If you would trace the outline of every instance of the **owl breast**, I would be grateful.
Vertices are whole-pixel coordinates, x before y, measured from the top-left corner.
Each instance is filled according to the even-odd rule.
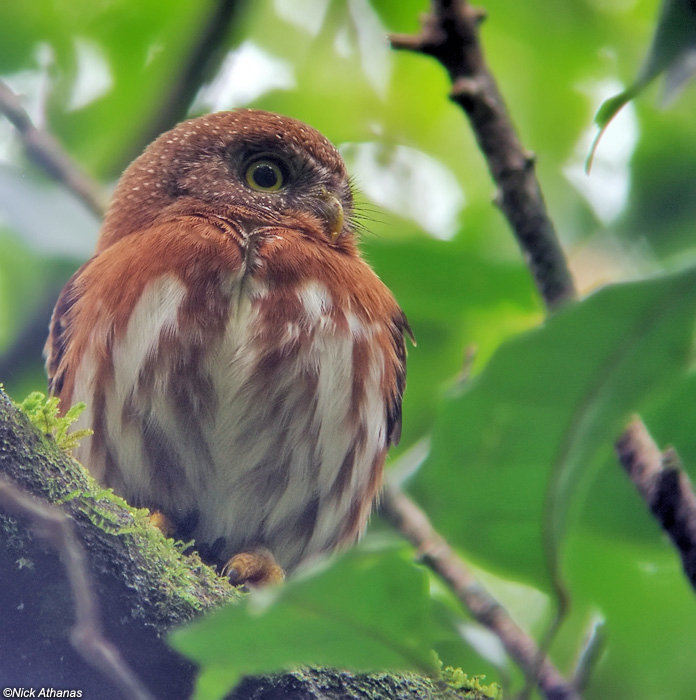
[[[170,274],[148,283],[132,312],[125,334],[113,344],[110,388],[100,397],[90,393],[98,358],[82,360],[74,395],[90,406],[84,423],[95,425],[95,436],[82,447],[95,475],[134,504],[160,509],[208,558],[222,561],[247,548],[264,545],[274,552],[279,564],[289,570],[304,560],[356,539],[363,529],[380,482],[388,439],[383,388],[385,359],[379,337],[382,330],[371,322],[358,302],[337,305],[329,288],[313,278],[291,288],[270,287],[255,278],[233,275],[217,283],[221,312],[217,325],[192,312],[185,284]],[[195,321],[182,324],[183,314]]]

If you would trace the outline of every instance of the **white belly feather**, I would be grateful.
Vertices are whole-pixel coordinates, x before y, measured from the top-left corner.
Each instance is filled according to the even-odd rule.
[[[353,343],[369,341],[374,330],[351,313],[347,317],[349,331],[338,330],[329,313],[333,302],[327,289],[315,281],[297,291],[304,317],[287,322],[279,350],[287,349],[283,369],[265,383],[256,376],[258,363],[259,304],[267,290],[247,283],[243,294],[234,280],[229,320],[223,336],[204,355],[202,374],[208,378],[214,392],[210,415],[192,415],[188,426],[171,404],[171,371],[157,373],[147,395],[147,415],[174,451],[182,472],[163,507],[184,514],[195,509],[197,517],[192,535],[197,541],[211,544],[223,536],[225,541],[222,556],[230,556],[246,546],[267,545],[285,568],[335,545],[355,498],[367,489],[376,457],[386,446],[386,417],[381,387],[384,358],[381,350],[368,343],[369,372],[359,411],[362,434],[356,439],[355,416],[350,417],[354,372]],[[143,426],[124,416],[123,405],[142,400],[141,373],[163,338],[177,334],[177,317],[187,290],[175,277],[162,277],[147,285],[129,321],[127,333],[113,348],[113,389],[106,397],[107,444],[120,468],[123,496],[136,503],[158,505],[151,493],[156,489],[143,440]],[[73,398],[91,403],[94,357],[82,361]],[[90,445],[86,440],[79,455],[99,479],[105,470],[98,452],[89,453]],[[308,534],[299,537],[293,523],[301,525],[308,512],[315,514]],[[343,474],[344,489],[333,488],[349,455],[354,460],[347,479]],[[80,422],[88,426],[94,417],[89,407]],[[196,440],[189,429],[196,422]],[[306,342],[296,342],[304,332]]]

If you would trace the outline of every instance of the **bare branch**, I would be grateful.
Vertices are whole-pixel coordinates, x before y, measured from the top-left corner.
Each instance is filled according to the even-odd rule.
[[[85,660],[117,685],[125,697],[137,700],[152,700],[153,697],[128,667],[118,650],[103,636],[98,603],[87,568],[85,553],[75,536],[70,521],[60,510],[25,493],[6,479],[0,477],[0,504],[5,512],[13,516],[30,520],[37,535],[48,542],[58,551],[70,584],[75,610],[75,623],[71,635],[72,644]]]
[[[685,572],[692,586],[696,590],[696,496],[687,475],[683,470],[676,452],[672,448],[661,452],[640,418],[634,417],[616,443],[616,449],[619,460],[662,528],[670,538],[680,554]]]
[[[435,57],[448,72],[453,84],[451,99],[461,106],[467,114],[480,147],[485,156],[491,174],[499,189],[496,201],[509,221],[542,296],[548,307],[553,310],[575,296],[574,285],[553,225],[549,217],[535,173],[534,156],[523,148],[513,126],[495,80],[486,63],[478,37],[478,28],[485,14],[464,0],[432,0],[430,13],[423,18],[421,34],[415,36],[395,35],[390,36],[392,47],[421,53]]]
[[[0,111],[16,128],[22,141],[28,156],[49,175],[65,186],[91,211],[100,218],[104,215],[108,199],[104,189],[84,172],[65,151],[52,135],[35,127],[17,95],[13,92],[5,82],[0,80]]]
[[[508,653],[524,671],[527,676],[535,679],[538,687],[545,697],[554,700],[577,700],[579,695],[547,658],[540,658],[540,650],[532,638],[514,622],[502,605],[492,597],[476,579],[471,571],[440,534],[435,530],[424,512],[405,494],[392,483],[385,487],[381,503],[381,512],[403,536],[415,546],[423,562],[444,580],[479,623],[489,629],[500,639]]]

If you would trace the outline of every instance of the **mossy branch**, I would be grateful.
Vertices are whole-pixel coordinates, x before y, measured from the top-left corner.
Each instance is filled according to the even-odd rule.
[[[53,437],[58,447],[67,452],[76,447],[82,439],[89,436],[94,432],[90,429],[84,429],[68,432],[69,428],[79,417],[87,406],[82,402],[76,403],[63,416],[59,416],[59,398],[54,396],[48,397],[40,392],[32,392],[18,406],[29,418],[33,425],[45,435]]]
[[[63,450],[81,434],[68,432],[74,414],[58,418],[55,406],[40,395],[31,396],[25,403],[35,425],[0,389],[0,471],[10,482],[44,502],[56,504],[71,521],[78,541],[87,553],[88,566],[101,608],[105,637],[122,652],[128,664],[140,674],[155,695],[169,694],[173,686],[182,697],[188,697],[196,673],[192,664],[171,650],[162,638],[167,630],[219,605],[236,600],[240,594],[195,555],[184,555],[179,546],[150,524],[147,511],[129,507],[124,500],[98,485],[85,469]],[[34,535],[26,524],[0,513],[0,575],[3,581],[0,600],[5,633],[0,637],[0,655],[3,679],[20,685],[46,683],[55,687],[60,679],[94,693],[94,697],[121,697],[115,688],[105,689],[105,681],[71,648],[68,638],[75,618],[71,597],[62,564],[53,549]]]

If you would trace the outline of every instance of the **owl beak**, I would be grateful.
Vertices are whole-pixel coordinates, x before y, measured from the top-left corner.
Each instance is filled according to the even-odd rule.
[[[343,229],[345,219],[343,207],[339,199],[323,187],[319,195],[323,204],[325,205],[324,210],[328,226],[328,232],[332,242],[335,242],[339,237]]]

